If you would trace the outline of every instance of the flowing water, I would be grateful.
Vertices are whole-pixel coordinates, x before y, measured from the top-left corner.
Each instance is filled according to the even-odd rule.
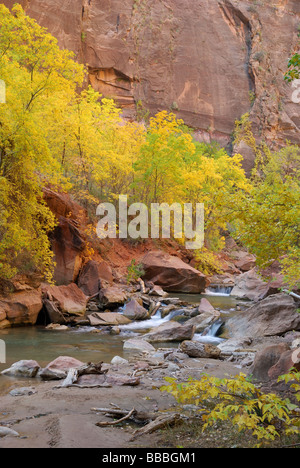
[[[95,328],[91,327],[71,328],[66,331],[47,330],[43,327],[38,326],[32,327],[13,328],[0,331],[0,339],[6,343],[6,364],[0,364],[0,372],[15,362],[23,359],[36,360],[42,368],[56,358],[63,355],[70,356],[84,362],[110,362],[114,356],[128,357],[123,350],[123,341],[130,337],[136,336],[169,321],[173,317],[174,312],[163,318],[159,310],[150,320],[135,322],[126,326],[121,326],[121,335],[115,335],[95,333]],[[206,291],[206,295],[188,294],[169,294],[191,304],[199,304],[202,297],[206,297],[214,307],[219,309],[221,313],[221,320],[215,323],[202,334],[196,334],[194,339],[204,342],[218,344],[223,340],[217,336],[225,319],[235,312],[236,300],[224,291],[217,291]],[[7,388],[12,384],[12,379],[0,375],[0,389]],[[170,343],[165,346],[177,346],[177,344]],[[30,384],[26,381],[22,386]]]

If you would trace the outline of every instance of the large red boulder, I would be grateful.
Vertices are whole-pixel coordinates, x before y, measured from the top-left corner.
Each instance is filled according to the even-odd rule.
[[[46,286],[43,291],[44,295],[44,300],[47,301],[47,300],[54,304],[60,312],[64,315],[70,315],[81,316],[85,314],[88,299],[83,292],[79,289],[77,285],[72,283],[67,286]]]
[[[208,282],[205,275],[189,265],[185,263],[179,258],[160,251],[150,251],[145,255],[141,261],[145,272],[144,279],[152,282],[162,287],[166,291],[170,292],[195,293],[202,293],[207,288]]]
[[[92,296],[98,293],[101,288],[101,284],[103,281],[110,284],[113,283],[113,278],[112,271],[109,265],[105,261],[99,262],[93,260],[89,260],[83,267],[78,280],[78,284],[79,288],[83,291],[86,296]]]
[[[10,325],[15,326],[30,325],[34,325],[43,306],[42,299],[42,294],[40,289],[35,290],[33,288],[32,290],[16,292],[0,300],[0,328],[6,328]]]

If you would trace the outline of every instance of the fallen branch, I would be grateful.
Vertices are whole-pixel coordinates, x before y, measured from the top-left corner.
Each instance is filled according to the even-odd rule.
[[[71,385],[72,387],[81,388],[111,388],[112,386],[112,385],[107,383],[107,382],[102,383],[104,384],[77,384],[75,383]],[[60,387],[55,387],[58,388],[62,388]]]
[[[137,278],[139,279],[137,280],[140,285],[140,289],[142,293],[143,294],[147,293],[146,292],[145,284],[143,280],[141,278]]]
[[[297,294],[292,292],[285,289],[283,289],[283,292],[290,295],[291,296],[295,298],[300,300],[300,296]]]
[[[136,412],[135,408],[133,408],[129,413],[120,419],[112,422],[100,422],[96,423],[96,426],[103,427],[107,426],[111,426],[116,425],[126,420],[130,419],[132,415]]]
[[[69,369],[67,376],[61,385],[53,387],[56,389],[59,388],[66,388],[71,386],[75,386],[75,385],[78,380],[80,376],[90,374],[105,374],[109,371],[107,370],[102,370],[102,366],[103,362],[100,362],[96,364],[90,363],[86,364],[78,368],[73,368]],[[92,385],[90,386],[85,386],[83,387],[88,388],[92,387]],[[98,385],[97,383],[97,386],[108,386],[106,385]],[[82,387],[84,386],[79,385],[76,386],[84,388]]]
[[[142,428],[137,430],[134,434],[130,441],[134,441],[137,437],[139,437],[143,435],[152,433],[167,426],[171,426],[182,422],[183,418],[178,413],[174,413],[172,414],[164,414],[159,416],[153,421],[152,421]]]
[[[135,410],[130,416],[131,417],[127,419],[132,419],[135,423],[140,424],[142,423],[145,424],[149,422],[154,420],[159,417],[159,413],[151,413],[140,411]],[[91,408],[91,411],[94,411],[98,413],[103,413],[108,417],[112,417],[121,416],[123,417],[127,415],[127,417],[130,412],[132,412],[127,409],[107,408]]]

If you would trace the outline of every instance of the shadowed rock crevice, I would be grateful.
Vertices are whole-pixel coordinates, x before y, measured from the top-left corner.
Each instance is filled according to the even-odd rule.
[[[125,74],[120,71],[113,68],[101,68],[97,69],[89,68],[89,81],[93,88],[106,97],[110,97],[116,100],[120,106],[125,107],[135,107],[135,102],[133,94],[133,86],[134,80]]]
[[[219,0],[219,6],[223,17],[225,21],[234,34],[241,39],[245,46],[245,70],[248,75],[249,83],[249,91],[255,91],[255,77],[251,65],[250,60],[252,52],[252,28],[250,19],[247,17],[245,15],[242,11],[232,4],[230,0]]]

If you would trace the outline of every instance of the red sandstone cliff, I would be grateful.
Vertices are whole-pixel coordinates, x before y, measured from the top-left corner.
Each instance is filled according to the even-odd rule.
[[[300,22],[300,0],[267,0],[254,2],[250,0],[29,0],[19,0],[27,12],[59,39],[60,45],[74,51],[78,60],[88,65],[90,83],[104,95],[116,98],[123,108],[125,115],[134,118],[137,102],[142,102],[144,107],[154,113],[163,109],[173,110],[190,125],[197,129],[200,138],[218,138],[223,144],[229,143],[235,120],[250,110],[256,133],[272,144],[283,144],[286,139],[300,143],[300,128],[299,105],[292,102],[292,87],[283,81],[288,59],[297,48],[297,35]],[[11,7],[16,0],[5,0],[4,4]]]

